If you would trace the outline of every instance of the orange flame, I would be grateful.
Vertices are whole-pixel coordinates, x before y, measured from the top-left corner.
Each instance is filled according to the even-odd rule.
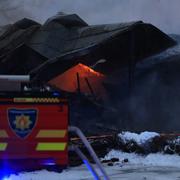
[[[103,74],[98,72],[87,66],[83,64],[79,63],[78,66],[79,66],[86,70],[86,71],[91,73],[97,76],[104,77],[104,75]]]

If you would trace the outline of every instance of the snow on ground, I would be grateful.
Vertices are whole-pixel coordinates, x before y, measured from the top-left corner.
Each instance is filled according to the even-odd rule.
[[[21,173],[17,175],[12,174],[10,177],[5,179],[6,180],[79,180],[85,178],[91,178],[92,177],[91,173],[87,171],[85,166],[79,166],[81,167],[69,168],[68,170],[64,170],[63,173],[50,172],[46,170],[37,171],[31,172],[27,172]]]
[[[135,142],[139,145],[145,144],[147,142],[153,139],[154,137],[159,136],[161,136],[158,133],[154,132],[143,132],[139,134],[128,132],[125,132],[121,133],[118,135],[124,143],[126,143],[130,141],[134,141]]]
[[[120,159],[120,162],[115,162],[114,166],[110,166],[104,165],[105,168],[111,179],[116,180],[120,179],[127,180],[180,180],[180,156],[176,155],[166,155],[158,153],[159,154],[151,154],[144,156],[138,155],[134,153],[126,153],[119,151],[113,150],[108,153],[104,159],[110,159],[115,157]],[[45,170],[26,173],[21,173],[17,175],[12,175],[5,180],[93,180],[91,173],[87,169],[83,164],[82,166],[71,168],[65,170],[61,173],[49,172]],[[122,163],[122,160],[127,158],[130,161],[127,163]]]
[[[120,162],[121,161],[125,159],[127,159],[129,160],[129,164],[134,165],[151,166],[159,166],[166,167],[164,166],[171,167],[175,167],[180,168],[180,156],[178,155],[170,155],[158,153],[154,154],[144,155],[144,156],[133,153],[126,153],[121,151],[113,150],[106,155],[104,159],[108,160],[114,158],[119,158]]]
[[[180,155],[169,155],[160,153],[144,155],[140,155],[133,153],[127,153],[120,151],[116,150],[112,150],[101,160],[110,160],[113,158],[119,158],[119,162],[115,162],[113,166],[108,166],[107,164],[103,164],[107,173],[110,177],[110,179],[115,180],[123,179],[124,180],[180,180]],[[37,171],[31,172],[27,172],[16,174],[12,174],[7,178],[2,180],[93,180],[93,176],[91,174],[87,169],[85,165],[82,165],[78,167],[69,168],[65,170],[61,173],[50,172],[46,170]],[[144,132],[139,134],[128,132],[124,132],[118,135],[124,143],[131,141],[135,141],[137,144],[142,145],[146,143],[146,142],[150,142],[153,138],[159,136],[159,134],[154,132]],[[128,162],[126,164],[123,160],[128,158]]]

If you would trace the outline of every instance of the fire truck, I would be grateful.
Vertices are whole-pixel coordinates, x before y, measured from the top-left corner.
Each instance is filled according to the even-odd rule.
[[[9,165],[14,169],[26,169],[29,167],[39,167],[49,165],[55,165],[65,166],[68,164],[67,149],[67,143],[68,139],[67,135],[68,123],[68,105],[67,100],[62,98],[58,93],[41,93],[23,92],[19,93],[15,92],[1,92],[0,95],[0,151],[1,167],[6,168],[7,165]]]
[[[109,179],[100,162],[97,156],[81,130],[76,127],[69,127],[69,109],[68,100],[62,96],[59,92],[49,91],[45,91],[42,89],[38,88],[38,91],[28,90],[26,91],[22,89],[20,82],[27,81],[28,77],[8,76],[0,76],[0,83],[2,84],[0,87],[0,178],[5,175],[15,171],[29,171],[45,168],[52,170],[60,171],[68,166],[68,150],[75,151],[80,157],[87,167],[91,172],[95,179],[101,179],[97,172],[86,157],[77,146],[68,147],[68,131],[77,135],[82,141],[100,170],[104,177],[104,179]]]
[[[27,81],[27,77],[23,78],[21,75],[20,77],[14,76],[1,76],[0,81],[1,81],[0,102],[0,168],[5,172],[9,170],[25,170],[34,168],[36,169],[47,166],[51,168],[54,164],[59,167],[63,167],[67,166],[68,162],[67,144],[68,140],[68,123],[69,109],[67,99],[63,98],[58,92],[38,91],[22,91],[19,82]]]

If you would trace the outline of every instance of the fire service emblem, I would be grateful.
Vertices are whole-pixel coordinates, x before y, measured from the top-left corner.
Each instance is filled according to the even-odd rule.
[[[8,109],[8,118],[11,129],[13,130],[18,137],[23,138],[27,137],[32,131],[36,123],[37,117],[37,110],[35,109]]]

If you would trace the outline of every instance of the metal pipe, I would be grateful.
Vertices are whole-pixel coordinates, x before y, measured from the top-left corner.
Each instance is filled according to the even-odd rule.
[[[68,129],[68,131],[73,132],[75,132],[83,142],[90,154],[93,159],[97,165],[98,167],[101,171],[103,175],[105,180],[110,180],[110,179],[104,169],[101,163],[93,149],[88,141],[80,129],[76,127],[72,126],[71,125]]]
[[[77,154],[82,160],[87,167],[91,172],[95,179],[96,180],[100,180],[100,178],[95,169],[91,164],[87,158],[77,146],[73,145],[72,145],[70,149],[71,150],[75,151]]]
[[[17,81],[22,82],[29,82],[30,80],[30,75],[0,75],[0,80],[16,81],[19,82]]]

